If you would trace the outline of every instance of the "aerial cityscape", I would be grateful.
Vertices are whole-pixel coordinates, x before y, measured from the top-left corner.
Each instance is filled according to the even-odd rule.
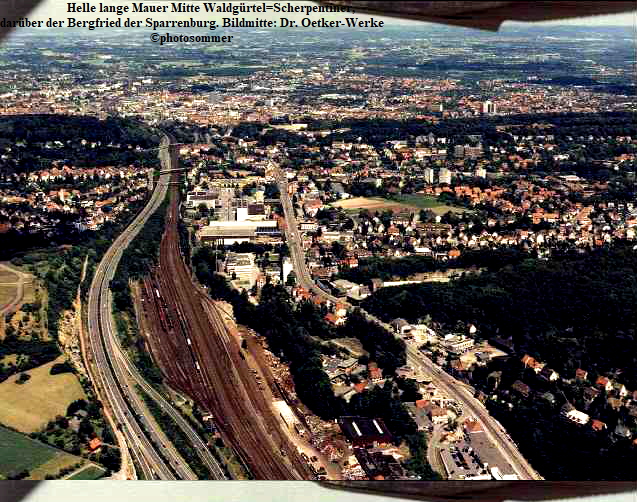
[[[231,44],[151,44],[144,30],[15,30],[0,50],[0,479],[235,480],[637,480],[637,115],[635,35],[633,27],[505,24],[498,33],[421,23],[387,23],[380,29],[223,29]]]

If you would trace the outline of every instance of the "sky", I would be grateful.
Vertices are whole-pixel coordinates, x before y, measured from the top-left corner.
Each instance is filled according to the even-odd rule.
[[[588,17],[537,23],[521,23],[524,24],[557,25],[563,24],[593,26],[637,26],[637,10],[629,13],[601,16],[592,16]],[[66,12],[67,0],[45,0],[29,15],[29,19],[44,20],[50,18],[62,20],[68,17],[74,17],[78,19],[91,19],[100,16],[100,14],[70,14]],[[151,16],[161,20],[176,19],[186,19],[199,16],[196,14],[167,14],[124,14],[132,19],[142,19]],[[385,20],[387,24],[417,24],[421,22],[374,16],[372,17]],[[268,13],[264,14],[245,14],[246,19],[257,18],[278,19],[282,14]],[[121,0],[102,0],[103,4],[111,5],[126,4],[130,5],[133,1]],[[313,14],[313,18],[324,17],[328,19],[337,19],[345,16],[342,14]],[[218,19],[230,16],[226,14],[205,14],[205,19]],[[167,4],[163,1],[146,1],[145,4],[154,5]],[[284,15],[290,19],[301,18],[303,14],[289,14]],[[293,1],[292,4],[312,4],[312,2],[302,1]],[[101,14],[102,17],[116,18],[116,14]],[[363,20],[370,16],[355,14]],[[94,5],[99,5],[100,1],[90,1]],[[229,2],[237,5],[242,2]],[[275,0],[264,0],[269,3]],[[249,0],[245,4],[254,3]],[[81,0],[76,2],[80,4]]]

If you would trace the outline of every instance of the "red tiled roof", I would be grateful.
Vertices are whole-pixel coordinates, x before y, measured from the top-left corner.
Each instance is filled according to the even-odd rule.
[[[603,422],[599,420],[594,419],[593,421],[592,419],[591,425],[594,430],[600,431],[606,428],[606,424]]]
[[[95,437],[89,441],[89,449],[90,451],[94,451],[101,447],[102,443],[100,439],[101,438]]]
[[[360,383],[356,383],[354,386],[355,391],[359,393],[364,391],[366,387],[366,384],[362,382],[358,382]]]

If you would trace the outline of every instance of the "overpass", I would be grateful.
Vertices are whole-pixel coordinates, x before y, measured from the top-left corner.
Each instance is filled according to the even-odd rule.
[[[161,176],[162,175],[165,174],[169,174],[175,172],[181,172],[189,170],[185,167],[180,167],[178,168],[174,168],[164,169],[160,171]]]

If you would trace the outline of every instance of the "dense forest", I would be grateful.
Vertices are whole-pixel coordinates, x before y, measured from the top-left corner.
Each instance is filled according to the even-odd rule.
[[[486,250],[484,249],[466,250],[457,258],[442,262],[429,256],[412,255],[396,258],[373,257],[360,259],[357,268],[345,268],[339,273],[339,277],[359,284],[370,284],[372,279],[377,278],[387,281],[397,278],[406,279],[417,274],[436,271],[442,271],[457,268],[486,268],[494,270],[510,264],[516,264],[531,256],[528,252],[511,247]]]
[[[145,148],[152,148],[159,143],[159,136],[147,127],[130,119],[111,117],[103,120],[90,116],[60,115],[51,114],[31,115],[3,116],[0,120],[0,137],[5,141],[49,142],[47,141],[74,142],[84,139],[89,142],[123,143],[139,145]]]
[[[370,120],[358,120],[350,119],[341,121],[309,120],[308,128],[314,130],[348,128],[347,132],[335,133],[324,138],[330,141],[348,141],[355,142],[360,136],[367,142],[378,146],[392,139],[403,139],[408,136],[428,135],[431,131],[436,137],[458,137],[470,134],[482,134],[487,141],[496,141],[502,133],[496,131],[495,126],[502,125],[516,125],[515,131],[510,130],[510,134],[531,135],[554,135],[558,142],[569,136],[575,137],[580,136],[637,136],[637,121],[635,112],[603,112],[601,113],[553,113],[486,116],[472,118],[446,119],[433,124],[411,119],[407,120],[378,119]],[[539,131],[531,126],[536,123],[551,124],[551,127]]]
[[[11,148],[10,155],[0,160],[0,174],[26,173],[37,170],[48,169],[55,160],[75,166],[88,167],[114,165],[154,165],[158,164],[157,153],[153,150],[160,141],[159,134],[131,119],[109,118],[102,120],[87,116],[48,115],[37,115],[4,116],[0,118],[0,149]],[[142,150],[134,149],[139,146]]]
[[[93,267],[110,245],[116,236],[121,230],[136,213],[143,201],[140,201],[130,207],[117,223],[109,222],[103,225],[99,231],[87,231],[82,234],[82,239],[77,241],[73,246],[61,246],[54,248],[42,248],[25,251],[18,251],[9,247],[6,255],[0,251],[0,260],[4,255],[7,259],[12,256],[11,263],[17,266],[28,266],[33,268],[36,276],[44,282],[48,297],[47,313],[49,334],[56,340],[58,323],[61,312],[71,308],[73,300],[76,296],[84,260],[88,257],[87,278],[86,285],[90,280]]]
[[[363,301],[363,308],[387,321],[399,317],[415,321],[428,315],[449,328],[459,321],[476,324],[482,338],[511,338],[519,354],[527,352],[564,375],[571,375],[579,366],[593,373],[607,373],[617,369],[622,370],[618,378],[633,390],[637,387],[637,252],[626,244],[612,249],[602,249],[583,255],[571,254],[546,261],[530,258],[494,271],[464,277],[450,283],[426,283],[381,289]]]
[[[358,338],[366,351],[370,352],[370,360],[375,361],[382,370],[385,375],[389,376],[393,375],[396,369],[406,364],[405,347],[405,342],[389,334],[386,329],[374,322],[367,320],[358,309],[348,315],[347,322],[341,329],[341,336],[354,336]]]

